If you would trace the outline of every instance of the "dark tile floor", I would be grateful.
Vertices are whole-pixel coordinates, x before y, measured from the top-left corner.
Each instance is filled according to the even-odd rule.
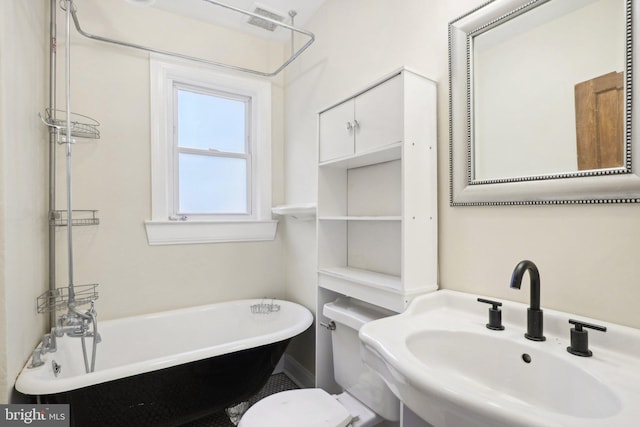
[[[272,375],[268,382],[261,390],[261,391],[249,400],[249,406],[261,399],[269,395],[283,391],[299,388],[289,377],[282,373]],[[229,419],[226,413],[223,411],[205,418],[185,425],[182,427],[234,427],[234,425]]]

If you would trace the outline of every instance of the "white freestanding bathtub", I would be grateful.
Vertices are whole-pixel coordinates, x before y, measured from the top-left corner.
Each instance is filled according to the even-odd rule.
[[[127,425],[176,426],[207,415],[247,399],[265,384],[291,338],[306,330],[312,324],[312,315],[305,307],[288,301],[267,299],[233,301],[101,322],[98,326],[102,341],[98,344],[95,371],[86,374],[80,339],[66,336],[57,340],[58,351],[44,355],[45,364],[35,368],[24,367],[16,382],[16,389],[42,403],[70,403],[72,426]]]

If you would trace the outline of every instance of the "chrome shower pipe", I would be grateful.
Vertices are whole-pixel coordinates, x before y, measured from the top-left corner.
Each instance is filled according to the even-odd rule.
[[[73,265],[73,252],[72,201],[72,169],[71,165],[72,155],[72,145],[73,141],[71,128],[70,85],[70,63],[71,14],[72,4],[71,0],[66,0],[66,32],[65,49],[66,53],[65,58],[66,63],[65,68],[65,84],[66,106],[66,162],[67,216],[67,227],[68,269],[68,302],[69,306],[75,305],[75,299]]]
[[[54,215],[55,215],[55,209],[56,161],[56,147],[57,133],[54,128],[49,127],[49,188],[48,211],[48,257],[49,261],[48,268],[48,288],[50,292],[54,292],[56,288],[56,245]],[[56,65],[57,43],[57,26],[56,22],[57,6],[57,0],[50,0],[50,22],[49,45],[49,110],[55,115],[56,105]],[[54,309],[49,312],[49,330],[55,326],[56,322],[56,314]]]

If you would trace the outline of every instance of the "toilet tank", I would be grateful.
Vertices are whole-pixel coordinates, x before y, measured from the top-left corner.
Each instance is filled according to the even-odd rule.
[[[332,331],[332,339],[334,374],[335,381],[347,392],[385,419],[392,421],[397,421],[399,416],[399,401],[378,375],[363,364],[360,354],[360,341],[358,335],[359,330],[365,323],[388,316],[398,314],[391,311],[354,299],[346,297],[341,297],[333,302],[325,304],[322,313],[336,324],[336,329]]]

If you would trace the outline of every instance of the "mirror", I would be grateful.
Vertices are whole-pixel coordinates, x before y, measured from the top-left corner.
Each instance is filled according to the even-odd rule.
[[[449,23],[450,111],[450,204],[458,205],[640,202],[640,147],[634,157],[634,144],[631,137],[633,112],[632,107],[632,0],[494,0]]]

